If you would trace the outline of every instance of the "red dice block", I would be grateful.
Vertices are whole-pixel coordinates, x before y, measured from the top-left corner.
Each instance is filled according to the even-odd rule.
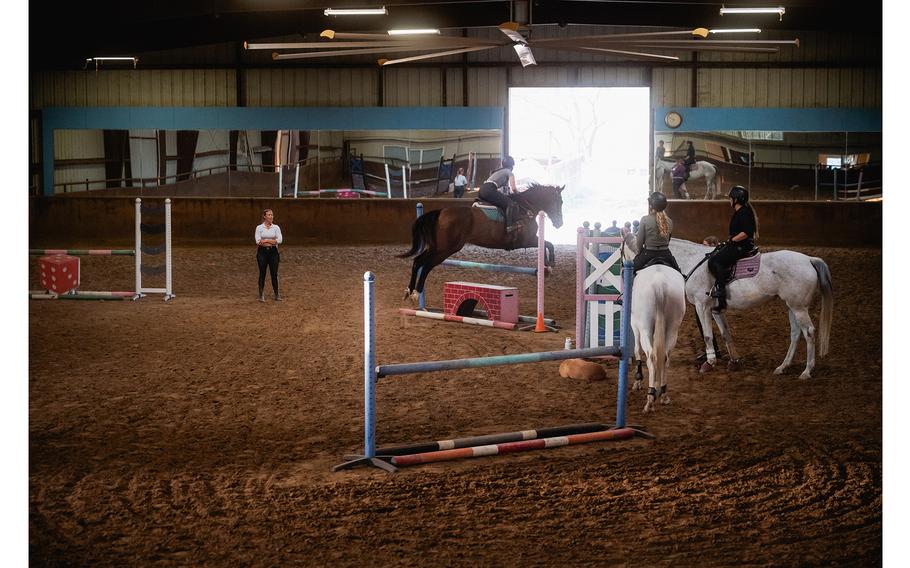
[[[52,255],[39,258],[39,266],[41,286],[47,290],[56,294],[64,294],[78,288],[80,271],[78,257],[63,255]]]

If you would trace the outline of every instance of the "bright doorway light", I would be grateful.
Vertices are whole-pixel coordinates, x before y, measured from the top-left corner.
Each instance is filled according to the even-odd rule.
[[[516,161],[515,176],[520,190],[532,182],[565,185],[563,210],[564,226],[557,230],[547,227],[547,239],[559,244],[576,243],[577,229],[585,221],[601,223],[603,229],[609,228],[614,220],[621,226],[646,214],[649,186],[650,88],[644,87],[587,88],[509,88],[509,152]]]

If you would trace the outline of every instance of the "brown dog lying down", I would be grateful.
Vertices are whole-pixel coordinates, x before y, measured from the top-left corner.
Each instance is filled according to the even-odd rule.
[[[606,373],[604,368],[600,364],[589,362],[577,358],[562,361],[559,367],[560,377],[594,381],[606,379]]]

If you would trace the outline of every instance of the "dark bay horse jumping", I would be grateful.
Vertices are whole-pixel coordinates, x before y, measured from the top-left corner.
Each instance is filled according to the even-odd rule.
[[[562,187],[543,185],[532,185],[528,190],[511,196],[521,209],[520,228],[508,233],[503,220],[491,220],[482,209],[477,207],[452,207],[428,212],[417,219],[412,226],[412,245],[409,251],[397,257],[404,258],[415,255],[410,280],[405,296],[415,300],[423,290],[426,279],[432,269],[460,250],[468,243],[488,248],[509,250],[536,247],[538,226],[535,218],[539,211],[545,211],[555,228],[562,227]],[[549,267],[555,265],[555,250],[550,242],[546,242],[546,249],[550,256],[545,265]]]

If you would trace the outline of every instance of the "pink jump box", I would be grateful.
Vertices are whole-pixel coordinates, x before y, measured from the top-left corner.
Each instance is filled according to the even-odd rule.
[[[450,315],[458,315],[457,310],[466,300],[475,300],[485,308],[490,320],[511,323],[518,323],[518,288],[466,282],[445,282],[444,287],[444,313]]]
[[[40,257],[38,262],[39,266],[41,286],[48,291],[58,295],[65,294],[78,288],[79,284],[80,270],[78,257],[59,254]]]

